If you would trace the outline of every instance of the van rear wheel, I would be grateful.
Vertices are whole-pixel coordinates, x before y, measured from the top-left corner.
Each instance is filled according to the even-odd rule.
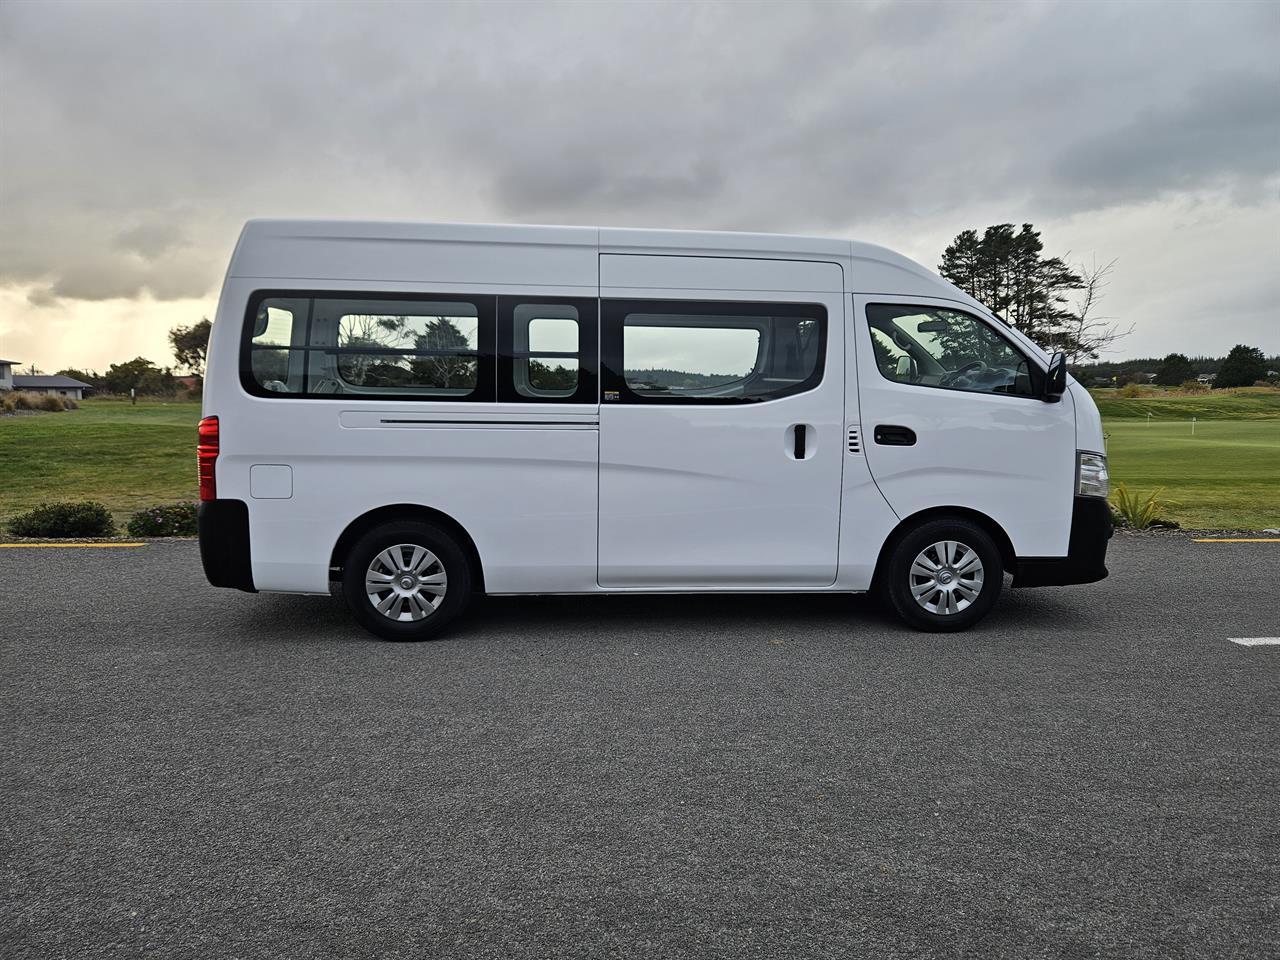
[[[355,619],[373,634],[390,641],[421,641],[435,638],[465,608],[471,593],[471,570],[463,550],[451,536],[432,524],[414,520],[382,524],[360,537],[348,552],[343,569],[343,595]]]
[[[972,522],[958,518],[927,521],[900,538],[890,554],[882,585],[888,600],[902,619],[917,629],[934,632],[947,632],[967,629],[985,616],[996,602],[1003,583],[1003,565],[999,549],[987,532]]]

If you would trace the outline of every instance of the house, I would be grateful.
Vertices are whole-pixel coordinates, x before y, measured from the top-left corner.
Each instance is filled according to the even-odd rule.
[[[13,367],[18,365],[18,361],[0,359],[0,393],[14,389],[12,371]]]
[[[82,399],[85,390],[92,389],[91,385],[75,379],[59,375],[14,375],[12,379],[12,389],[25,392],[69,397],[76,400]]]
[[[1196,379],[1198,383],[1209,385],[1213,383],[1216,379],[1216,374],[1211,373],[1207,374],[1200,374]]]

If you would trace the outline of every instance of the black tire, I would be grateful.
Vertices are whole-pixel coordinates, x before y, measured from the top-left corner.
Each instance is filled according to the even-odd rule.
[[[471,596],[472,574],[465,552],[452,536],[434,525],[418,521],[398,521],[380,525],[360,537],[349,550],[344,562],[342,585],[343,596],[354,618],[374,635],[388,641],[411,642],[434,639],[464,610]],[[434,555],[436,561],[422,568],[422,576],[435,580],[442,571],[445,577],[443,596],[429,613],[424,609],[436,595],[429,587],[411,591],[424,599],[420,603],[407,594],[402,599],[389,583],[387,590],[377,595],[401,616],[421,615],[420,619],[396,619],[377,610],[366,589],[366,577],[377,556],[399,545],[422,548]],[[414,555],[412,551],[400,551],[400,558],[405,569]],[[380,563],[379,573],[387,566]]]
[[[1004,569],[1000,551],[990,535],[979,526],[965,519],[929,519],[899,538],[888,555],[881,579],[881,589],[887,600],[906,623],[919,630],[933,632],[953,632],[967,629],[984,617],[995,604],[1003,584]],[[940,564],[945,575],[950,575],[949,587],[943,589],[940,577],[938,591],[927,594],[923,600],[941,608],[943,593],[952,595],[956,607],[965,602],[964,608],[950,613],[933,612],[919,602],[913,593],[913,584],[922,590],[928,590],[929,580],[912,573],[913,564],[920,553],[933,545],[950,541],[958,543],[975,553],[981,564],[982,581],[976,597],[967,598],[966,593],[973,590],[973,582],[967,578],[962,582],[952,574],[952,565]],[[938,552],[931,552],[926,558],[932,562],[940,560]],[[969,563],[967,555],[958,566],[963,567]]]

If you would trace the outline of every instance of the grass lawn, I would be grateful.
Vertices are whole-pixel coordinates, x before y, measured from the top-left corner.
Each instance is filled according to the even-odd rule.
[[[1145,494],[1164,487],[1161,498],[1176,501],[1164,513],[1184,526],[1199,528],[1259,529],[1280,527],[1280,420],[1198,420],[1193,437],[1190,422],[1148,422],[1144,420],[1104,419],[1104,431],[1109,435],[1107,451],[1113,486],[1123,482],[1130,490]]]
[[[1143,388],[1141,397],[1121,398],[1116,390],[1092,391],[1103,417],[1113,484],[1120,483],[1143,495],[1164,487],[1161,497],[1174,502],[1165,513],[1186,527],[1258,529],[1280,526],[1280,389],[1252,388],[1189,394],[1155,388]],[[1191,418],[1196,417],[1195,435],[1191,435]]]
[[[80,410],[25,416],[0,417],[0,523],[45,501],[97,500],[107,505],[121,529],[131,512],[151,505],[196,499],[196,428],[201,412],[199,402],[140,401],[134,407],[126,400],[94,399],[82,401]]]

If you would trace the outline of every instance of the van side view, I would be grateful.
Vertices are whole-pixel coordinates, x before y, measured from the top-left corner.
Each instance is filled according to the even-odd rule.
[[[325,594],[338,587],[357,621],[386,640],[423,640],[439,635],[474,595],[712,592],[880,592],[910,626],[935,632],[967,629],[993,607],[1009,573],[1014,587],[1090,583],[1105,578],[1110,522],[1107,467],[1098,408],[1064,365],[928,269],[888,250],[859,242],[762,235],[595,228],[252,220],[244,228],[229,267],[211,334],[198,450],[200,551],[210,583],[244,590]]]

